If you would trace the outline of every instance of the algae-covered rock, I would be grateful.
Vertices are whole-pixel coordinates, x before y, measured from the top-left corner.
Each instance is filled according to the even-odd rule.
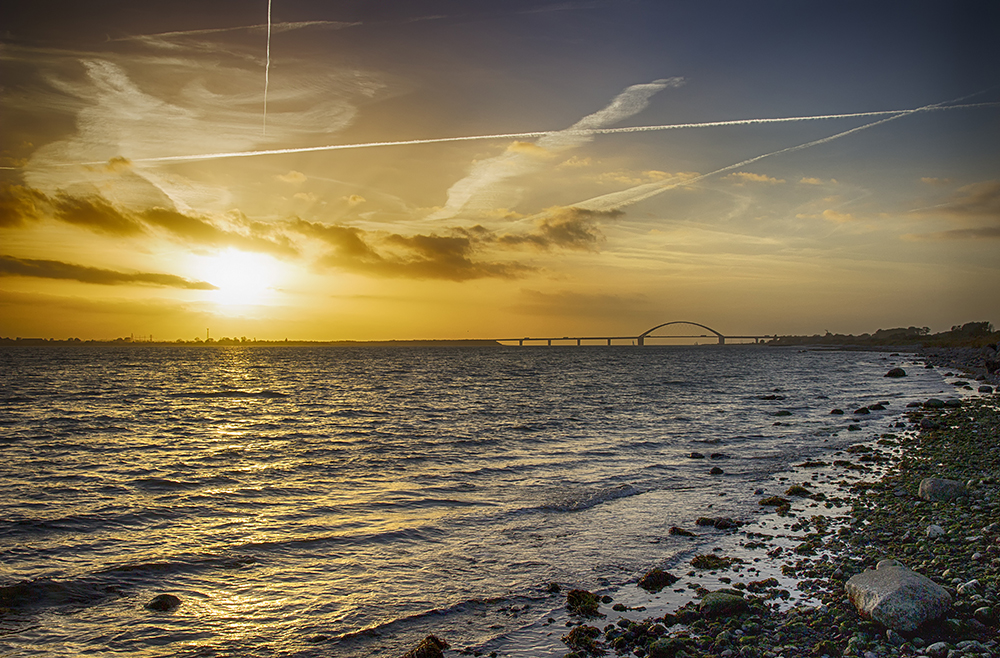
[[[650,592],[659,592],[662,588],[672,585],[680,579],[668,572],[662,570],[658,568],[654,568],[645,574],[638,582],[638,586]]]
[[[698,569],[716,570],[729,568],[735,558],[723,557],[713,554],[704,554],[697,556],[690,561],[691,565]]]
[[[895,560],[881,560],[875,570],[868,570],[850,578],[846,584],[847,594],[861,615],[872,619],[896,631],[911,632],[924,622],[941,617],[951,607],[951,597],[946,590],[929,579],[910,570]]]
[[[791,502],[789,500],[779,496],[770,496],[759,501],[759,505],[764,506],[783,506],[788,504]]]
[[[164,612],[173,610],[180,606],[181,601],[177,596],[169,594],[159,594],[144,605],[149,610]]]
[[[444,658],[443,650],[449,648],[449,644],[445,641],[433,635],[428,635],[419,645],[401,656],[401,658]]]
[[[720,590],[707,593],[698,605],[698,610],[703,616],[711,618],[723,616],[733,616],[747,611],[749,606],[745,599],[737,592],[733,590]]]
[[[690,645],[691,641],[689,638],[660,638],[651,643],[648,647],[648,656],[651,658],[673,658]]]
[[[599,600],[596,595],[586,590],[578,589],[573,589],[567,593],[567,601],[566,606],[570,613],[586,617],[595,617],[600,616],[599,609]]]

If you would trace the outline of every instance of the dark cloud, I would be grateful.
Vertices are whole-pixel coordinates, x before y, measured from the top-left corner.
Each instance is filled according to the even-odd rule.
[[[234,247],[246,251],[261,252],[279,256],[291,256],[297,254],[297,250],[288,238],[282,235],[274,235],[271,227],[265,224],[249,222],[241,215],[234,215],[236,222],[250,231],[249,235],[223,229],[204,218],[188,215],[175,210],[158,207],[143,211],[139,215],[146,224],[166,230],[174,236],[201,246],[222,247]]]
[[[983,239],[1000,239],[1000,226],[992,226],[988,227],[957,229],[934,233],[913,235],[913,238],[919,240],[960,240]]]
[[[984,217],[1000,220],[1000,181],[985,181],[963,187],[945,204],[933,210],[958,217]]]
[[[550,210],[545,216],[537,221],[535,231],[522,235],[509,234],[501,236],[496,241],[503,246],[514,247],[529,246],[544,250],[556,248],[579,250],[595,250],[603,236],[598,228],[598,222],[602,219],[616,219],[624,214],[621,210],[595,211],[572,207]]]
[[[84,227],[97,232],[120,236],[129,236],[141,234],[144,230],[141,224],[131,217],[120,211],[100,197],[75,197],[64,193],[60,193],[49,200],[55,218],[70,224]]]
[[[0,255],[0,276],[18,276],[65,280],[73,280],[86,283],[105,285],[125,285],[136,284],[199,290],[214,290],[218,287],[206,282],[192,281],[175,275],[138,272],[128,273],[49,260],[24,259]]]
[[[319,224],[297,220],[290,225],[297,232],[320,239],[334,249],[322,260],[325,265],[376,276],[461,281],[484,278],[516,278],[533,269],[517,263],[488,262],[477,258],[477,252],[492,241],[492,233],[481,227],[454,230],[452,236],[422,235],[404,236],[397,234],[370,233],[357,228]]]
[[[24,186],[0,183],[0,228],[10,228],[19,226],[39,220],[44,215],[44,208],[47,203],[47,197],[39,191]]]
[[[150,228],[164,230],[173,237],[196,246],[213,247],[234,247],[245,251],[260,252],[278,256],[292,256],[298,253],[292,241],[272,225],[260,222],[252,222],[236,211],[226,218],[237,230],[221,228],[207,218],[186,214],[170,208],[155,207],[139,211],[131,211],[118,208],[97,194],[72,194],[61,191],[51,196],[30,187],[10,184],[0,186],[0,228],[14,228],[48,218],[60,221],[99,233],[120,237],[128,237],[147,233]],[[129,163],[123,159],[112,159],[107,167],[125,167]]]

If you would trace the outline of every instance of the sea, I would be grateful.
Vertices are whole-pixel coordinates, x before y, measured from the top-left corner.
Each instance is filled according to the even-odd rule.
[[[683,540],[668,534],[671,526],[688,527],[705,514],[743,519],[754,513],[761,489],[797,461],[825,454],[892,429],[907,404],[953,391],[943,375],[911,354],[783,348],[756,345],[648,346],[415,347],[90,345],[0,347],[0,656],[399,656],[430,633],[443,637],[455,652],[513,654],[525,648],[525,629],[540,628],[563,608],[567,588],[614,593],[655,565],[668,568],[715,541],[710,537]],[[176,595],[181,605],[163,612],[145,607],[158,594]],[[878,402],[887,408],[862,415],[852,411]],[[564,655],[540,641],[536,655]],[[883,377],[894,365],[906,369],[904,378]]]

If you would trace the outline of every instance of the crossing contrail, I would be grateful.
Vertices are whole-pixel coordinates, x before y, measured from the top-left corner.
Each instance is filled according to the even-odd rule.
[[[653,197],[672,189],[693,184],[725,172],[744,167],[760,160],[817,146],[912,114],[930,111],[963,107],[992,106],[1000,103],[980,103],[968,105],[950,105],[984,92],[978,92],[958,99],[911,109],[892,112],[880,112],[855,114],[850,116],[875,116],[883,114],[890,114],[885,118],[815,140],[766,153],[687,179],[644,184],[592,198],[568,205],[585,210],[606,211],[625,207]],[[528,223],[548,216],[549,212],[542,212],[520,220],[518,223]],[[812,118],[833,118],[837,115],[829,115],[825,117]]]
[[[265,66],[265,79],[263,105],[263,117],[262,134],[266,136],[267,104],[267,100],[269,77],[270,55],[271,26],[272,22],[271,15],[271,0],[268,0],[267,19],[266,63]]]
[[[469,141],[478,141],[535,138],[558,132],[568,134],[567,129],[525,132],[373,142],[273,149],[155,157],[149,158],[135,158],[130,161],[137,163],[183,162],[342,150]],[[951,109],[1000,106],[1000,102],[980,103],[911,109],[773,118],[759,118],[616,128],[602,128],[577,131],[582,135],[633,133],[684,129],[783,123],[882,116]],[[98,165],[104,162],[86,162],[73,164]]]

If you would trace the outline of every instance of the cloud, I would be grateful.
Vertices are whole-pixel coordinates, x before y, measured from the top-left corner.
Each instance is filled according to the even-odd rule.
[[[948,178],[926,177],[921,177],[921,182],[926,185],[937,186],[941,186],[948,185],[952,183],[952,179]]]
[[[0,183],[0,228],[9,228],[18,227],[41,219],[44,214],[44,208],[47,204],[47,196],[30,187]]]
[[[812,185],[837,184],[836,179],[831,179],[828,181],[824,181],[818,178],[812,177],[803,177],[799,182],[799,184]]]
[[[986,227],[957,229],[934,233],[922,234],[912,234],[905,236],[908,239],[922,241],[941,241],[959,240],[1000,239],[1000,226],[990,226]]]
[[[359,205],[366,202],[366,199],[362,196],[355,194],[349,196],[344,198],[348,205],[352,207]]]
[[[299,184],[303,183],[307,180],[307,176],[304,174],[295,170],[291,170],[286,174],[281,174],[276,176],[275,178],[280,181],[292,184]]]
[[[571,207],[551,209],[535,220],[536,229],[528,233],[520,235],[514,234],[503,235],[496,239],[500,246],[513,247],[529,246],[542,250],[557,248],[576,250],[595,250],[603,236],[597,227],[597,220],[602,219],[616,219],[625,213],[621,211],[595,211]]]
[[[0,276],[18,276],[65,280],[73,280],[85,283],[105,285],[122,285],[137,284],[198,290],[216,290],[217,286],[201,281],[192,281],[178,276],[167,274],[136,272],[128,273],[49,260],[23,259],[10,256],[0,255]]]
[[[778,184],[785,183],[785,179],[777,179],[766,175],[747,172],[736,172],[725,177],[737,181],[738,186],[747,183],[755,183]]]
[[[1000,180],[991,180],[968,185],[961,188],[945,204],[935,207],[935,211],[961,218],[987,218],[1000,220]]]
[[[479,211],[499,206],[510,207],[509,198],[517,193],[507,185],[511,179],[524,176],[538,170],[543,162],[553,155],[583,145],[593,140],[593,131],[627,118],[645,109],[651,97],[658,91],[683,84],[683,78],[673,78],[630,86],[623,91],[606,107],[583,118],[565,130],[548,133],[541,137],[533,144],[521,141],[515,142],[501,155],[474,163],[468,175],[449,188],[447,202],[443,208],[428,218],[433,219],[452,217],[465,210]]]
[[[451,235],[404,235],[367,232],[359,228],[313,223],[298,219],[291,223],[290,228],[302,234],[320,239],[333,250],[322,258],[322,265],[373,276],[395,278],[432,279],[458,281],[486,278],[516,279],[534,269],[517,263],[485,261],[477,257],[479,250],[493,242],[493,235],[486,228],[454,229]]]
[[[855,221],[856,218],[852,215],[848,213],[842,213],[832,209],[826,209],[821,215],[825,220],[837,223],[843,223]]]
[[[183,213],[171,208],[157,207],[134,211],[121,208],[96,194],[72,195],[61,191],[51,198],[40,191],[27,186],[5,185],[0,188],[0,228],[12,228],[49,218],[86,229],[96,233],[119,237],[132,237],[148,234],[151,229],[160,229],[190,246],[233,247],[248,251],[267,253],[277,256],[291,256],[298,253],[295,245],[271,225],[259,222],[251,222],[237,212],[213,221],[207,217]],[[218,226],[216,222],[230,224],[225,228]]]

